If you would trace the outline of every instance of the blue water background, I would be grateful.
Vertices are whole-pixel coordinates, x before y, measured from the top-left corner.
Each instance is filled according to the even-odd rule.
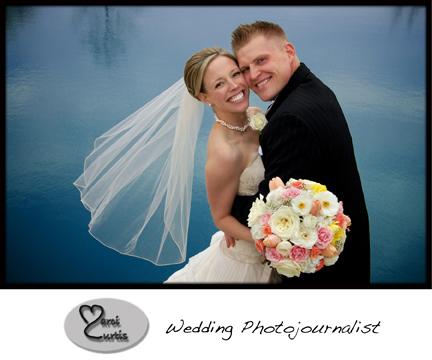
[[[262,19],[280,23],[295,46],[301,60],[336,93],[347,118],[352,135],[370,218],[372,277],[373,283],[423,283],[425,279],[425,142],[426,138],[425,49],[425,9],[421,7],[129,7],[37,7],[7,7],[6,39],[6,278],[9,283],[159,283],[182,265],[158,267],[146,261],[120,254],[102,245],[87,233],[89,214],[81,204],[78,191],[72,184],[82,171],[84,158],[92,149],[94,139],[180,78],[185,60],[194,52],[204,47],[218,45],[229,49],[230,33],[238,24]],[[207,109],[197,146],[194,185],[189,233],[188,257],[204,249],[215,230],[206,201],[203,167],[206,155],[206,139],[213,118]],[[254,105],[265,106],[255,95],[250,99]]]

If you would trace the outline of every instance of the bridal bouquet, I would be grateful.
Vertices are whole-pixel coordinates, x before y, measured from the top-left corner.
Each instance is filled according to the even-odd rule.
[[[263,254],[267,261],[279,274],[289,277],[300,276],[301,273],[313,273],[327,266],[335,264],[344,247],[347,232],[351,223],[350,218],[343,213],[343,205],[332,192],[328,191],[326,186],[312,181],[291,179],[286,184],[278,177],[271,180],[269,185],[270,191],[264,200],[262,195],[253,203],[248,216],[248,223],[258,251]]]

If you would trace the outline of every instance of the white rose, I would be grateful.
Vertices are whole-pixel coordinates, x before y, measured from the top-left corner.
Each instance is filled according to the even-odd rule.
[[[276,249],[279,253],[285,257],[288,257],[293,246],[289,241],[282,241],[277,244]]]
[[[262,131],[262,129],[266,126],[268,121],[267,120],[265,116],[262,112],[257,112],[257,113],[249,117],[249,124],[251,128],[258,131]]]
[[[324,258],[324,263],[326,266],[330,266],[335,264],[339,257],[340,256],[333,256],[335,257]]]
[[[274,190],[270,191],[266,197],[267,206],[274,209],[278,208],[284,204],[287,200],[283,197],[283,193],[285,189],[281,187],[279,187]]]
[[[312,197],[309,193],[305,192],[304,192],[292,199],[291,202],[293,209],[297,214],[304,216],[309,214],[312,207]]]
[[[258,240],[262,239],[265,237],[263,232],[262,229],[262,225],[258,224],[252,226],[250,231],[253,239]]]
[[[339,205],[337,197],[332,193],[329,191],[323,191],[325,192],[320,192],[315,195],[314,198],[315,200],[319,200],[321,204],[321,208],[320,213],[325,216],[329,216],[331,217],[336,215],[339,209]]]
[[[299,264],[300,267],[302,272],[307,273],[312,273],[316,272],[316,267],[320,262],[323,257],[324,256],[318,256],[318,257],[311,259],[313,258],[308,258],[308,259],[304,261]]]
[[[305,228],[314,229],[318,223],[318,218],[312,215],[307,215],[305,216],[304,217],[302,223]]]
[[[260,193],[260,197],[255,200],[249,212],[248,219],[248,227],[252,227],[254,225],[258,222],[260,217],[265,214],[268,210],[267,206],[263,200],[263,197]]]
[[[282,275],[289,277],[300,276],[301,270],[300,265],[295,262],[291,260],[287,259],[285,259],[275,263],[271,263],[271,266],[276,269],[276,271]]]
[[[333,217],[329,217],[319,216],[315,218],[317,218],[317,225],[321,227],[325,227],[328,226],[333,223]]]
[[[298,231],[300,227],[300,222],[299,218],[293,211],[290,207],[286,206],[281,206],[270,218],[269,223],[272,229],[273,233],[280,237],[282,240],[286,240],[290,239],[295,236]]]
[[[303,247],[307,249],[311,249],[314,246],[318,239],[317,231],[314,229],[306,228],[302,226],[296,234],[291,238],[291,242],[295,244],[296,245]]]

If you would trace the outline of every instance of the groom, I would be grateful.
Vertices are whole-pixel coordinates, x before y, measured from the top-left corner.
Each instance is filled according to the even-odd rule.
[[[259,193],[265,196],[269,193],[269,180],[278,175],[285,183],[291,178],[312,180],[323,184],[344,203],[344,211],[352,220],[351,231],[347,233],[347,238],[344,249],[338,261],[333,266],[325,267],[314,274],[302,274],[298,277],[290,278],[282,277],[283,284],[290,288],[368,288],[370,283],[370,248],[368,216],[351,137],[348,126],[341,108],[333,92],[325,85],[299,60],[294,47],[288,40],[282,28],[278,24],[262,21],[258,21],[252,24],[240,25],[232,34],[232,47],[249,87],[264,101],[273,101],[267,113],[268,123],[261,133],[260,142],[263,153],[262,157],[265,168],[265,179],[259,184]],[[247,224],[247,216],[252,203],[258,195],[253,196],[236,196],[231,213],[243,224]]]

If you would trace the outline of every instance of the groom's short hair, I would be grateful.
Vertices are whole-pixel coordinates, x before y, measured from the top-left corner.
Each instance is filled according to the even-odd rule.
[[[237,27],[232,33],[231,38],[231,46],[234,53],[250,41],[250,39],[256,35],[261,34],[265,36],[276,36],[280,37],[285,40],[287,40],[286,34],[282,28],[277,24],[265,21],[257,21],[250,24],[242,24]]]

